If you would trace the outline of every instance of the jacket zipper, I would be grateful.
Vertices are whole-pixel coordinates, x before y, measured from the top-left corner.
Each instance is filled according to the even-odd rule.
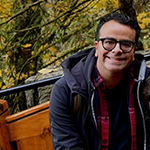
[[[92,115],[94,122],[95,126],[98,132],[98,128],[97,121],[95,113],[93,103],[94,105],[94,94],[95,96],[94,91],[95,88],[94,85],[91,91],[92,94],[91,99],[91,104],[90,102],[91,106]],[[100,143],[99,148],[100,150],[101,145]]]
[[[94,110],[93,102],[94,100],[94,91],[93,91],[91,99],[91,109],[94,122],[94,123],[96,127],[97,130],[98,128],[96,118]]]

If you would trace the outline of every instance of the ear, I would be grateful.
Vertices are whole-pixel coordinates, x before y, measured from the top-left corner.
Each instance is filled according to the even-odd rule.
[[[133,62],[135,59],[135,57],[133,57]]]
[[[135,52],[137,49],[137,47],[136,47],[132,50],[134,50],[134,55],[135,53]],[[135,59],[135,57],[133,57],[133,62]]]
[[[95,45],[96,49],[95,53],[95,57],[98,57],[98,41],[95,41]]]

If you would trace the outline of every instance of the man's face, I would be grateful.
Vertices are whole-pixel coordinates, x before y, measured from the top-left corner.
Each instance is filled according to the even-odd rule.
[[[95,55],[97,58],[97,67],[100,73],[104,75],[110,73],[119,73],[124,72],[126,68],[130,65],[133,60],[134,60],[135,46],[133,48],[129,53],[124,53],[120,48],[120,46],[118,42],[113,50],[109,51],[105,50],[102,45],[102,41],[96,41],[95,43],[96,47],[96,51]],[[121,24],[113,20],[112,20],[108,22],[107,22],[101,27],[100,31],[100,35],[99,39],[104,38],[112,38],[118,41],[127,40],[135,42],[136,32],[128,26]]]

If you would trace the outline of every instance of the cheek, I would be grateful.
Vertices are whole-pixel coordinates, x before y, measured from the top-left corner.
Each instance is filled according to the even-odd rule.
[[[131,57],[132,55],[132,61],[136,60],[135,59],[134,57],[135,53],[135,49],[134,49],[130,52],[132,52]]]
[[[134,61],[135,57],[134,59],[134,52],[132,52],[132,54],[130,56],[132,61]]]
[[[101,57],[105,55],[107,53],[109,53],[107,51],[102,48],[104,47],[102,47],[98,44],[96,42],[95,47],[96,45],[95,57]]]
[[[134,54],[127,56],[128,62],[131,63],[133,62],[135,58],[134,59]]]

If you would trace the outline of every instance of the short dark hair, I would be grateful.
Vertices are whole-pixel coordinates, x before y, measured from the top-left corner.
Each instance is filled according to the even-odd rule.
[[[113,20],[119,23],[130,26],[130,27],[136,31],[136,37],[135,42],[138,43],[138,40],[140,36],[140,33],[141,29],[137,21],[138,20],[133,19],[130,17],[122,13],[120,13],[116,11],[117,12],[113,12],[106,15],[100,18],[100,19],[99,23],[97,27],[96,38],[97,42],[99,40],[100,32],[101,27],[107,22]]]

